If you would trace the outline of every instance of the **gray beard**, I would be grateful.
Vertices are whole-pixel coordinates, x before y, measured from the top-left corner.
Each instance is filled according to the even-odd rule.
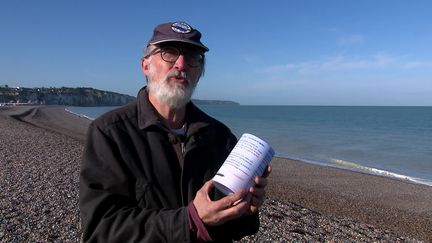
[[[157,81],[153,81],[153,73],[151,68],[147,87],[149,92],[150,92],[155,96],[158,101],[164,104],[173,109],[178,109],[184,107],[190,100],[192,96],[196,86],[189,83],[185,85],[184,84],[176,83],[173,85],[169,85],[169,78],[175,76],[181,76],[187,79],[186,73],[175,70],[175,71],[168,73],[166,77],[161,80]]]

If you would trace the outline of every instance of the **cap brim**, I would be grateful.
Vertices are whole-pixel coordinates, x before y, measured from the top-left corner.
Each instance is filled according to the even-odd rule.
[[[157,41],[149,42],[149,44],[156,45],[167,42],[180,42],[190,44],[199,47],[205,51],[206,52],[210,50],[205,46],[199,43],[191,41],[186,40],[172,39],[165,39]]]

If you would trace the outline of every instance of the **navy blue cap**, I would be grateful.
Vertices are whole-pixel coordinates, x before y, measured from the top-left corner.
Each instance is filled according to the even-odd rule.
[[[201,43],[200,39],[202,34],[197,30],[193,28],[185,22],[170,22],[168,23],[164,23],[157,26],[154,30],[153,35],[148,44],[157,45],[166,42],[181,42],[191,44],[196,46],[204,50],[204,52],[209,51],[209,50],[205,45]]]

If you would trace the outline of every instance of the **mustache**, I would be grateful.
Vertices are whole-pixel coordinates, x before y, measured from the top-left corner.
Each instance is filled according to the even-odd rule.
[[[187,73],[183,71],[175,70],[173,70],[168,73],[167,78],[171,78],[173,77],[177,78],[181,78],[185,79],[189,84],[189,81]]]

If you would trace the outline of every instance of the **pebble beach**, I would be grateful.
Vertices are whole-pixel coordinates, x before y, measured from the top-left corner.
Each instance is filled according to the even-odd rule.
[[[432,187],[388,178],[348,171],[280,158],[274,158],[272,162],[273,168],[268,187],[267,199],[260,212],[261,225],[259,233],[245,238],[240,242],[359,242],[432,242]],[[39,106],[33,107],[23,106],[21,107],[0,107],[0,242],[80,242],[80,224],[78,204],[78,187],[81,156],[84,147],[86,130],[91,121],[66,112],[63,106]]]

